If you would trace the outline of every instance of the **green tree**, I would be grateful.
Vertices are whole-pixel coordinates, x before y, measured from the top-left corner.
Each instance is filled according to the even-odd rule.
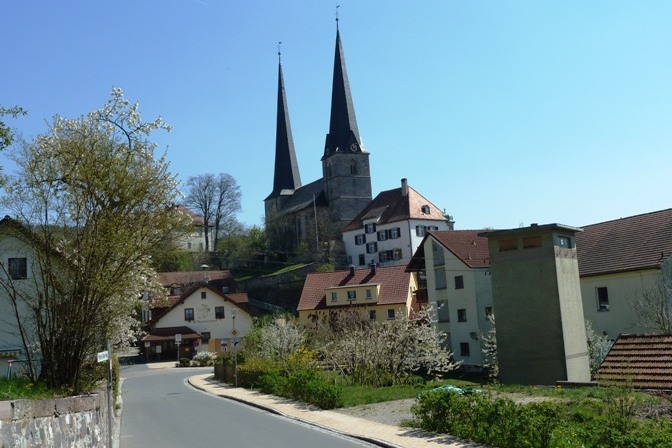
[[[12,144],[14,135],[11,128],[4,123],[4,121],[0,120],[0,150],[4,149],[8,147]],[[21,115],[26,115],[26,111],[20,107],[14,106],[15,107],[8,108],[0,107],[0,118],[4,116],[10,116],[15,118]]]
[[[32,292],[9,290],[16,310],[26,307],[32,312],[18,320],[18,325],[35,334],[38,352],[34,362],[40,362],[40,378],[53,388],[79,392],[91,386],[87,366],[95,353],[104,348],[107,339],[119,346],[133,337],[135,308],[143,291],[152,290],[153,271],[149,252],[183,224],[172,206],[178,198],[177,180],[169,171],[165,156],[155,157],[156,145],[149,138],[154,130],[170,128],[159,118],[151,122],[142,122],[137,103],[132,104],[124,98],[121,89],[115,88],[104,107],[78,119],[55,118],[49,132],[22,146],[14,155],[20,172],[11,184],[4,202],[29,229],[36,254],[30,270],[35,284]]]

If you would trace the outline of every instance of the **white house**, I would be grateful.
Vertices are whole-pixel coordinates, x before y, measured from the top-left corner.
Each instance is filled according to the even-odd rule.
[[[216,287],[207,283],[202,283],[187,290],[177,300],[152,322],[150,333],[142,339],[148,359],[175,359],[183,357],[191,357],[197,352],[203,351],[218,352],[230,347],[247,334],[252,325],[252,318],[247,309],[248,295],[239,293],[224,294]],[[180,340],[179,357],[176,352],[176,334]]]
[[[453,221],[437,207],[409,186],[406,179],[402,179],[400,188],[384,191],[378,194],[342,231],[347,261],[349,265],[364,266],[374,262],[380,265],[394,265],[407,264],[428,231],[452,229]]]
[[[619,334],[650,333],[656,329],[640,325],[632,303],[646,293],[658,287],[664,272],[671,278],[672,264],[672,208],[585,226],[582,232],[577,234],[577,246],[581,291],[585,318],[593,324],[594,329],[616,339]]]
[[[203,223],[203,218],[182,205],[179,205],[175,207],[177,211],[185,215],[189,224],[185,229],[183,229],[175,239],[176,244],[181,248],[190,252],[205,252],[205,233]],[[208,251],[214,251],[213,242],[214,244],[214,226],[210,223],[207,230],[209,245]]]
[[[434,231],[426,235],[407,268],[408,271],[425,271],[429,305],[436,311],[436,329],[448,334],[447,344],[456,361],[461,361],[466,368],[482,365],[482,340],[481,333],[491,328],[486,316],[493,312],[493,302],[489,268],[488,239],[477,235],[483,230]]]
[[[39,275],[39,264],[35,250],[35,243],[30,234],[24,226],[6,215],[0,222],[0,375],[5,376],[11,359],[14,372],[20,371],[21,361],[26,358],[25,346],[19,330],[19,318],[25,331],[24,335],[29,346],[35,344],[36,336],[28,305],[29,301],[37,297]]]

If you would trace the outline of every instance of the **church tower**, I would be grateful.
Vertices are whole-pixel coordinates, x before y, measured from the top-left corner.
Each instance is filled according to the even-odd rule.
[[[274,177],[273,190],[265,200],[265,210],[267,218],[280,211],[289,198],[291,198],[295,191],[301,187],[301,182],[288,112],[281,61],[279,59],[278,78],[277,115]]]
[[[359,134],[345,63],[340,35],[337,21],[337,30],[332,89],[331,112],[329,131],[326,137],[324,152],[322,159],[323,177],[323,189],[331,214],[340,228],[348,224],[372,199],[372,193],[369,160],[369,154],[364,148]]]

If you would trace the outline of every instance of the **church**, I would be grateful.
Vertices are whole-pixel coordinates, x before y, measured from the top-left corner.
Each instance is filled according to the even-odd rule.
[[[321,159],[323,177],[306,184],[302,184],[295,151],[287,105],[281,61],[279,61],[278,74],[277,120],[273,190],[265,200],[265,217],[267,233],[273,249],[281,253],[294,254],[304,245],[309,250],[320,251],[326,242],[341,241],[341,229],[351,222],[372,200],[372,192],[368,151],[363,147],[356,120],[354,106],[348,80],[340,32],[337,26],[333,76],[330,123]]]

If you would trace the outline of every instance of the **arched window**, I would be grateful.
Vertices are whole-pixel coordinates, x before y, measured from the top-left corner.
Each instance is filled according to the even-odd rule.
[[[351,160],[350,165],[350,173],[353,174],[358,174],[357,169],[357,165],[355,160]]]

